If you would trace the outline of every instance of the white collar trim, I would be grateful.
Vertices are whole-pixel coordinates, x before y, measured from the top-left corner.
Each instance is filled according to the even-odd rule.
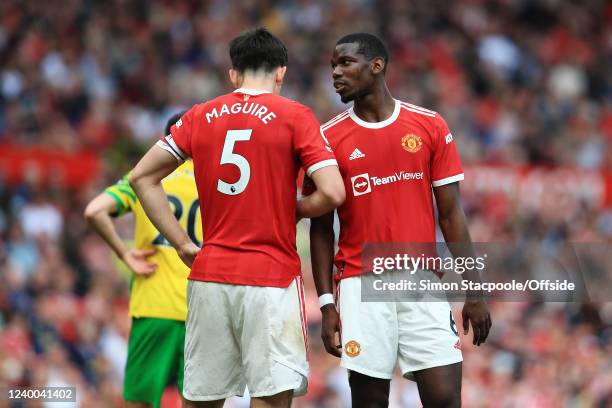
[[[376,129],[383,128],[391,124],[398,118],[400,111],[401,106],[399,101],[395,99],[395,105],[394,110],[391,116],[384,120],[379,122],[367,122],[361,119],[356,115],[354,111],[354,107],[349,108],[349,115],[354,122],[360,126],[371,129]]]
[[[262,94],[271,93],[270,91],[261,90],[257,90],[245,88],[239,88],[234,91],[234,93],[241,93],[251,95],[253,96]]]

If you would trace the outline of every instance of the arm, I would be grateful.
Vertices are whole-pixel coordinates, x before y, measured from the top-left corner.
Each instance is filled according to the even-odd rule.
[[[317,217],[328,213],[341,205],[345,199],[345,191],[342,177],[337,166],[334,165],[321,168],[313,172],[310,176],[316,187],[316,191],[309,195],[299,200],[297,204],[297,217],[300,218],[304,217],[308,218]]]
[[[177,251],[179,256],[187,266],[191,266],[199,249],[190,239],[172,213],[168,200],[160,182],[178,166],[177,158],[155,144],[137,164],[132,173],[129,180],[148,217],[158,230],[170,243]]]
[[[333,211],[320,217],[311,219],[310,236],[310,243],[312,266],[314,280],[318,296],[329,294],[333,294],[333,288],[332,275],[334,251]],[[332,303],[321,306],[322,318],[322,339],[327,352],[337,357],[341,356],[341,347],[339,335],[339,317],[334,304]]]
[[[458,181],[434,188],[434,193],[438,210],[439,224],[442,232],[451,252],[454,257],[475,257],[475,253],[468,230],[465,216],[460,201]],[[464,334],[469,331],[469,320],[472,324],[473,334],[473,344],[479,345],[485,342],[492,324],[488,307],[481,293],[468,293],[466,299],[462,313]],[[461,275],[464,280],[479,282],[480,278],[477,270],[470,270]],[[462,245],[451,245],[454,243]]]
[[[149,275],[156,271],[156,265],[148,261],[147,258],[155,253],[155,249],[143,250],[128,248],[118,235],[110,215],[118,212],[117,203],[112,197],[105,193],[102,193],[89,202],[84,212],[84,216],[88,222],[98,234],[112,249],[115,253],[135,274],[142,275]]]

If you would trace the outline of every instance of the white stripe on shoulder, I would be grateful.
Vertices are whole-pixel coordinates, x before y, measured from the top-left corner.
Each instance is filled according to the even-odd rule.
[[[349,112],[347,111],[335,117],[331,120],[322,125],[321,124],[321,128],[325,128],[329,127],[342,120],[349,116]]]
[[[410,108],[423,111],[428,113],[435,114],[436,114],[436,112],[419,106],[412,104],[406,102],[400,101],[400,103]]]
[[[346,111],[344,111],[333,117],[321,126],[324,126],[334,121],[342,116],[347,114],[349,112],[348,108]]]
[[[349,117],[350,116],[348,110],[346,113],[337,117],[336,119],[332,120],[321,126],[321,130],[326,130],[330,128]]]
[[[349,112],[347,111],[345,111],[340,114],[334,117],[333,119],[329,120],[320,126],[323,127],[321,128],[328,127],[335,124],[335,123],[340,121],[348,116]]]
[[[422,111],[408,107],[404,105],[401,105],[402,109],[412,112],[431,117],[436,117],[436,115],[432,113],[427,113],[429,112]]]

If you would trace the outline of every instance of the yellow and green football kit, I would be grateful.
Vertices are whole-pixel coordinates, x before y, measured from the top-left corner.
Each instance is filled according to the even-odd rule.
[[[149,220],[128,181],[129,174],[104,191],[116,200],[117,210],[115,216],[120,216],[131,210],[135,219],[134,246],[139,249],[156,249],[156,253],[147,259],[158,266],[152,275],[142,276],[134,275],[132,281],[129,308],[129,313],[132,319],[124,384],[124,398],[129,401],[138,401],[149,402],[158,408],[164,389],[171,381],[175,381],[182,393],[183,364],[185,321],[187,312],[186,297],[187,279],[189,270],[180,259],[175,251]],[[193,172],[193,165],[191,161],[187,161],[161,182],[175,216],[191,238],[197,245],[201,245],[202,233],[198,197]]]

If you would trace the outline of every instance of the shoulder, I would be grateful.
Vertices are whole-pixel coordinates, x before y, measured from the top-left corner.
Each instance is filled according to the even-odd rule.
[[[350,117],[350,108],[349,108],[321,125],[321,133],[333,133],[333,130],[338,129],[342,123],[349,123],[345,121]]]
[[[132,172],[133,171],[130,171],[124,175],[114,184],[108,187],[110,188],[114,188],[112,187],[119,188],[129,188],[131,191],[131,187],[129,183],[129,177],[131,176]]]
[[[402,116],[409,117],[420,122],[424,126],[431,129],[433,131],[444,132],[448,132],[448,128],[445,120],[439,112],[406,102],[398,100],[400,107],[400,113]]]
[[[129,183],[129,177],[132,173],[131,171],[126,174],[114,184],[109,186],[105,189],[105,193],[109,195],[114,198],[117,204],[117,216],[122,214],[133,205],[138,202],[137,197],[130,184]]]
[[[208,102],[202,102],[195,104],[190,107],[186,111],[177,122],[176,125],[180,127],[185,119],[187,121],[191,120],[195,117],[196,117],[205,109],[207,105],[210,101],[206,101]]]
[[[272,100],[274,104],[279,105],[283,107],[288,111],[304,114],[305,113],[314,115],[311,109],[305,105],[292,99],[278,95],[272,94],[267,96]]]
[[[416,105],[409,103],[404,101],[398,100],[400,107],[400,112],[405,115],[415,116],[417,117],[422,116],[424,120],[428,120],[425,118],[429,118],[428,121],[432,122],[432,123],[440,118],[440,116],[438,112]]]

